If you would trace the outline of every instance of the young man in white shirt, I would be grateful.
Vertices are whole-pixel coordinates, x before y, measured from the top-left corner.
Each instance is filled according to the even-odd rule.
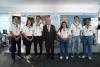
[[[74,23],[71,24],[71,28],[72,36],[72,54],[74,55],[70,56],[73,58],[75,53],[75,50],[77,54],[80,59],[79,52],[80,54],[80,37],[82,30],[82,25],[81,24],[78,16],[75,16],[74,19]]]
[[[16,45],[17,43],[18,51],[17,55],[20,57],[21,57],[21,34],[22,34],[20,22],[20,17],[16,16],[14,16],[13,18],[12,16],[12,21],[13,21],[11,26],[9,28],[11,29],[9,29],[11,36],[11,45],[10,49],[11,53],[11,58],[12,56],[13,61],[15,61],[15,57],[16,53],[15,55],[16,51]]]
[[[34,40],[33,38],[34,44],[34,51],[36,56],[38,54],[37,50],[37,46],[39,43],[39,48],[40,50],[39,55],[41,55],[43,50],[42,43],[43,45],[43,39],[42,35],[43,29],[43,23],[40,16],[36,16],[36,19],[34,25],[33,23],[34,36]]]
[[[90,25],[91,19],[90,18],[86,18],[86,20],[85,24],[86,24],[83,28],[83,54],[82,58],[88,57],[89,60],[93,59],[92,58],[92,52],[93,38],[94,33],[95,35],[96,29],[92,26]]]

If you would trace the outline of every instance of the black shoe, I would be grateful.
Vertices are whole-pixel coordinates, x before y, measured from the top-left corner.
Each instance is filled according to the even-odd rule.
[[[49,59],[51,57],[47,56],[46,55],[46,59]]]
[[[23,57],[20,55],[17,56],[18,59],[22,59]]]
[[[13,61],[14,64],[16,60],[15,59],[11,60]]]
[[[54,57],[51,57],[52,60],[54,60]]]
[[[38,55],[38,53],[34,53],[34,55]]]

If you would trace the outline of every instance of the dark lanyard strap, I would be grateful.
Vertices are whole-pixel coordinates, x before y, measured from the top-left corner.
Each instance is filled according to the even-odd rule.
[[[76,28],[80,25],[79,24],[77,25],[74,23],[73,23]]]

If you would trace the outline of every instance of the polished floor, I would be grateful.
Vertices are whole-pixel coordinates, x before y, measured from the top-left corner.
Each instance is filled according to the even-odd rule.
[[[79,58],[75,57],[76,58],[69,58],[69,60],[63,59],[64,60],[60,60],[58,55],[55,55],[55,59],[54,60],[48,59],[46,59],[44,55],[40,56],[36,56],[32,55],[32,58],[29,60],[23,59],[25,58],[19,59],[17,59],[15,63],[13,63],[11,57],[10,59],[10,54],[1,54],[0,57],[0,67],[100,67],[100,54],[95,54],[93,55],[93,59],[91,60]]]
[[[14,63],[13,64],[12,60],[10,56],[10,53],[5,53],[5,49],[6,50],[9,48],[7,47],[3,47],[5,48],[0,48],[0,67],[100,67],[100,53],[97,53],[93,54],[93,59],[91,60],[86,59],[88,58],[84,59],[76,57],[74,58],[70,58],[67,60],[65,59],[61,60],[59,59],[59,55],[57,54],[55,55],[55,59],[54,60],[48,59],[46,59],[44,54],[40,56],[36,56],[32,54],[32,58],[29,60],[23,59],[25,58],[19,59],[17,58],[16,62]],[[21,55],[24,56],[24,55],[25,54]]]

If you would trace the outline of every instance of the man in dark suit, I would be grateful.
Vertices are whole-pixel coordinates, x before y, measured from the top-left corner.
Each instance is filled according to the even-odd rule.
[[[52,24],[51,26],[51,21],[50,16],[47,16],[45,19],[46,24],[44,25],[43,30],[43,37],[45,41],[46,55],[47,60],[49,58],[54,59],[54,41],[56,38],[56,31],[54,26]]]

